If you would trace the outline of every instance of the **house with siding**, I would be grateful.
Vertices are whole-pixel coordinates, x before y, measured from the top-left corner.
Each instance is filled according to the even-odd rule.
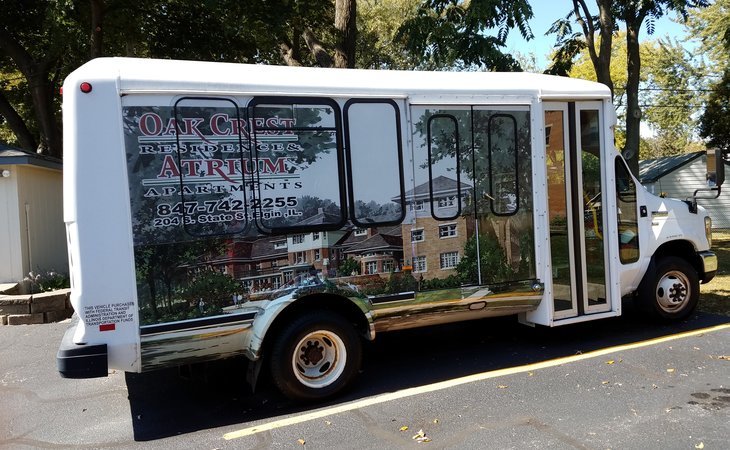
[[[0,250],[0,283],[14,284],[22,280],[31,272],[41,272],[54,271],[68,273],[68,262],[65,227],[63,219],[62,176],[62,162],[57,159],[0,144]]]
[[[689,153],[640,161],[639,180],[650,192],[667,197],[682,199],[691,198],[696,190],[708,187],[706,176],[707,170],[707,157],[705,151]],[[725,229],[730,228],[730,195],[723,189],[721,195],[716,199],[701,199],[697,202],[709,211],[713,223],[713,229]],[[729,163],[725,161],[725,170],[728,174]]]

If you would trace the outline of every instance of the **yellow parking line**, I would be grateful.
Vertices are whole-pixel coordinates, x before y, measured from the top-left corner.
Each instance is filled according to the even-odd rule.
[[[711,327],[633,343],[620,345],[585,353],[520,366],[501,369],[471,375],[385,394],[362,400],[274,421],[227,433],[222,436],[226,441],[252,435],[262,432],[293,425],[358,409],[403,398],[445,389],[465,384],[499,377],[514,374],[538,370],[624,351],[658,344],[683,338],[705,334],[730,328],[730,323]]]

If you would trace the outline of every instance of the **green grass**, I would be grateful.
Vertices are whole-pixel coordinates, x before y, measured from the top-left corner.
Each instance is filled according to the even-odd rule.
[[[700,311],[730,316],[730,231],[725,230],[721,232],[717,231],[713,232],[713,245],[712,250],[718,255],[718,272],[714,279],[708,284],[701,285],[701,295],[698,307]]]

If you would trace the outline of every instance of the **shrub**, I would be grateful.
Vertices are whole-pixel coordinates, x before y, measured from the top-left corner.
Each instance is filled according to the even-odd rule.
[[[69,275],[51,270],[49,271],[30,272],[24,280],[30,283],[31,293],[41,293],[70,287]]]

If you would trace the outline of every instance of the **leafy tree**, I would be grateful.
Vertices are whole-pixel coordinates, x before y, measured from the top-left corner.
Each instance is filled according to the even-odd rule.
[[[716,147],[730,152],[730,0],[717,0],[714,4],[703,10],[693,10],[688,21],[688,28],[692,33],[700,38],[700,45],[698,53],[705,55],[708,60],[708,66],[712,71],[708,75],[717,75],[720,81],[708,83],[707,87],[710,91],[704,111],[700,119],[700,135],[707,140],[708,146]],[[712,80],[711,76],[706,78]]]
[[[17,137],[19,144],[28,149],[36,149],[40,152],[57,157],[61,157],[61,141],[60,126],[57,116],[58,107],[56,94],[59,81],[65,73],[65,55],[74,51],[78,41],[78,29],[72,26],[74,10],[60,1],[54,2],[39,0],[22,1],[10,0],[3,3],[3,18],[0,24],[0,59],[4,65],[2,71],[6,74],[20,74],[25,82],[14,86],[10,83],[4,83],[0,92],[0,112],[7,122],[8,126]],[[24,109],[13,105],[13,101],[28,101],[32,102],[32,117],[23,117]],[[5,91],[9,87],[17,87],[27,89],[28,97]]]
[[[187,302],[187,313],[193,311],[198,308],[197,312],[202,315],[211,315],[220,313],[222,309],[230,300],[233,294],[242,290],[241,285],[230,276],[226,274],[210,269],[203,269],[195,275],[187,287],[182,289],[181,295]],[[201,307],[200,301],[204,302]]]
[[[730,69],[726,69],[723,77],[718,84],[714,85],[714,90],[709,98],[704,112],[701,118],[700,131],[700,135],[708,140],[708,145],[719,148],[726,152],[730,150]]]
[[[690,9],[686,23],[688,34],[698,41],[698,46],[696,54],[701,55],[708,61],[708,66],[716,69],[719,77],[725,67],[730,67],[730,52],[725,44],[730,40],[730,0],[716,0],[706,7]]]
[[[522,36],[528,40],[533,37],[528,22],[533,16],[532,10],[527,0],[425,0],[418,9],[416,17],[406,20],[400,28],[397,37],[402,40],[409,51],[416,55],[424,55],[420,68],[435,69],[457,67],[468,69],[482,69],[508,71],[520,70],[519,63],[512,57],[501,52],[509,32],[512,28],[518,28]],[[489,30],[497,30],[496,35],[490,35]]]
[[[478,263],[481,264],[481,276],[482,284],[498,283],[508,279],[513,273],[513,271],[506,261],[506,256],[503,249],[495,235],[487,234],[480,234],[478,246],[476,235],[471,237],[465,244],[463,256],[457,266],[457,272],[462,282],[472,283],[478,279]],[[479,257],[477,257],[477,248],[479,251]]]
[[[703,77],[703,68],[694,65],[688,52],[677,42],[668,39],[649,44],[650,50],[647,55],[642,54],[648,77],[646,87],[641,96],[644,107],[644,120],[656,131],[650,149],[650,153],[642,156],[652,158],[683,153],[697,146],[696,119],[700,104],[698,100],[697,90]]]
[[[610,54],[612,36],[616,30],[618,22],[624,22],[626,29],[627,62],[626,67],[627,78],[626,87],[626,140],[623,153],[633,173],[638,173],[638,157],[640,141],[640,125],[642,113],[639,104],[639,87],[641,75],[641,60],[639,40],[639,33],[645,23],[648,34],[653,34],[655,21],[671,11],[678,13],[686,20],[689,8],[708,6],[708,1],[701,0],[596,0],[599,11],[599,15],[592,15],[585,0],[573,0],[573,8],[566,18],[556,22],[550,31],[558,34],[557,51],[550,72],[555,73],[566,72],[570,67],[573,58],[580,50],[581,46],[587,46],[591,55],[598,80],[611,88],[613,93],[614,84],[610,76]],[[582,37],[579,33],[573,33],[570,24],[572,18],[581,26]],[[596,40],[597,35],[602,36],[600,41]],[[601,45],[598,50],[595,45]]]
[[[351,257],[349,257],[341,263],[339,268],[339,272],[341,276],[349,276],[354,273],[359,275],[361,270],[360,265],[356,260]]]
[[[611,69],[613,34],[615,30],[615,22],[612,7],[613,0],[596,0],[599,12],[598,16],[594,16],[589,9],[585,0],[572,0],[572,8],[565,17],[554,22],[547,32],[557,34],[556,49],[551,67],[546,71],[552,74],[566,76],[572,67],[574,59],[584,48],[588,51],[595,73],[597,81],[608,86],[613,96],[614,84]],[[573,19],[580,27],[580,31],[574,32],[572,26]]]
[[[359,0],[358,5],[358,21],[357,66],[362,68],[381,69],[413,69],[419,66],[422,60],[422,55],[409,52],[404,44],[403,40],[397,39],[399,27],[407,20],[415,18],[422,0]]]

